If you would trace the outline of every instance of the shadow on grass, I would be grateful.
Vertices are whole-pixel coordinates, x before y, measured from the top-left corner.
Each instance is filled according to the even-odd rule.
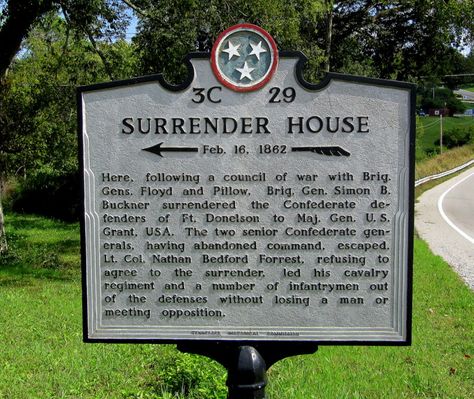
[[[7,220],[7,225],[14,230],[61,230],[67,232],[73,232],[78,230],[78,223],[68,223],[53,219],[49,219],[44,217],[33,215],[29,215],[16,214],[8,216]]]
[[[65,239],[58,242],[36,242],[36,240],[31,240],[26,238],[24,243],[19,243],[22,247],[34,249],[35,248],[50,252],[55,254],[58,256],[79,256],[80,252],[80,243],[79,239]]]
[[[31,284],[36,279],[45,279],[59,281],[69,281],[75,279],[79,276],[80,264],[80,247],[79,230],[77,224],[69,224],[33,215],[22,215],[14,214],[7,217],[7,236],[9,247],[8,253],[0,256],[0,286],[22,286]]]
[[[69,265],[68,262],[59,262],[56,256],[46,252],[42,254],[36,254],[25,260],[12,252],[16,250],[10,250],[8,255],[2,255],[0,259],[0,286],[27,286],[32,284],[34,280],[44,280],[61,281],[65,282],[77,279],[80,273],[78,267]]]
[[[19,288],[33,285],[35,281],[41,280],[45,280],[63,282],[68,282],[76,280],[78,277],[79,273],[68,271],[69,272],[41,269],[31,269],[19,266],[10,266],[6,267],[2,265],[0,273],[0,287],[14,287]]]

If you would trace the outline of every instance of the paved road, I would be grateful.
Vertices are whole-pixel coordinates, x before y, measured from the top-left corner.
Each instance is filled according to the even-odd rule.
[[[429,245],[433,253],[442,256],[459,274],[468,285],[474,290],[474,168],[470,168],[458,176],[433,188],[422,195],[415,207],[415,227],[419,234]]]
[[[455,94],[459,94],[463,96],[466,100],[473,101],[474,99],[474,92],[469,91],[461,89],[454,91]]]
[[[438,209],[446,222],[462,236],[473,244],[474,244],[474,171],[470,169],[470,173],[451,187],[450,189],[443,194],[438,203]]]

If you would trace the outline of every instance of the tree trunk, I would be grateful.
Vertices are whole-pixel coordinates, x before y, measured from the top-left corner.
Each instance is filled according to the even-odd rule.
[[[7,16],[0,28],[0,76],[3,77],[8,69],[13,59],[20,49],[22,41],[27,35],[34,22],[46,12],[53,9],[53,1],[35,1],[31,2],[14,0],[9,0],[7,6]]]
[[[4,216],[2,204],[3,186],[3,181],[0,177],[0,255],[6,253],[8,250],[8,246],[7,239],[5,231]]]
[[[326,43],[326,59],[324,67],[325,72],[329,72],[330,68],[330,62],[332,42],[333,20],[333,1],[328,1],[326,5],[327,5],[327,20]]]
[[[33,1],[28,1],[8,0],[5,5],[6,17],[0,27],[0,85],[3,80],[13,59],[20,49],[22,41],[27,35],[34,22],[45,13],[52,10],[54,6],[53,0]],[[2,203],[3,187],[3,179],[0,175],[0,254],[5,253],[8,249]]]

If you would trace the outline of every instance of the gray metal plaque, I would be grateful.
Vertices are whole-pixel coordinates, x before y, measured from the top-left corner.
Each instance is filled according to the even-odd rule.
[[[79,88],[81,158],[84,188],[83,248],[85,337],[86,341],[116,340],[305,340],[323,343],[408,343],[410,338],[413,181],[413,87],[409,84],[331,74],[318,86],[305,82],[301,75],[302,55],[297,53],[281,53],[270,81],[252,91],[223,86],[212,67],[209,55],[189,56],[189,80],[178,87],[168,85],[158,76]],[[250,62],[243,78],[251,81]]]

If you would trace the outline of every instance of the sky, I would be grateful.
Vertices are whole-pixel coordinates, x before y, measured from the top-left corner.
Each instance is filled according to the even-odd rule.
[[[126,40],[129,41],[134,37],[136,33],[138,20],[137,20],[136,16],[132,13],[129,15],[131,16],[131,20],[126,32]]]

